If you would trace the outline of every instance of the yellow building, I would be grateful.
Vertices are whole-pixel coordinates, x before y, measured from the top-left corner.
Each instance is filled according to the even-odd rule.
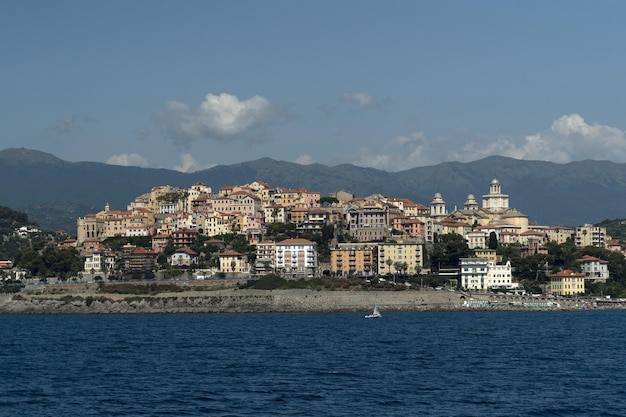
[[[378,245],[378,274],[383,275],[390,273],[402,272],[409,274],[415,274],[423,267],[422,245],[417,243],[382,243]],[[398,270],[400,266],[404,267],[402,271]]]
[[[496,250],[492,249],[476,249],[474,253],[476,258],[486,258],[489,262],[494,264],[494,265],[502,263],[502,256],[497,255]]]
[[[583,294],[585,293],[585,274],[574,272],[570,270],[565,270],[560,272],[552,274],[550,277],[550,293],[554,295],[569,296]]]

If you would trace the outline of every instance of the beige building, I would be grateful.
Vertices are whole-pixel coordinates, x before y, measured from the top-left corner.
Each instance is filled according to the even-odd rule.
[[[250,268],[248,261],[246,256],[236,251],[232,250],[227,250],[219,254],[219,268],[220,272],[231,273],[248,273]]]
[[[84,217],[77,220],[77,241],[80,246],[85,240],[94,238],[99,239],[104,239],[117,236],[124,236],[130,231],[139,231],[137,234],[146,235],[154,225],[154,217],[144,210],[124,211],[110,209],[109,204],[106,204],[104,210],[94,214],[88,214]]]
[[[575,242],[576,246],[581,247],[591,246],[598,247],[606,247],[606,240],[610,240],[610,237],[607,237],[606,232],[606,228],[601,227],[597,227],[590,224],[586,224],[581,226],[576,229],[575,238]]]

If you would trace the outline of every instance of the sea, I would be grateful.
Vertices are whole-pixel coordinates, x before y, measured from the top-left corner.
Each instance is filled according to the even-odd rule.
[[[551,312],[449,312],[383,313],[380,319],[364,319],[366,313],[165,314],[127,315],[6,315],[0,317],[0,416],[430,416],[626,416],[626,311],[591,311]]]

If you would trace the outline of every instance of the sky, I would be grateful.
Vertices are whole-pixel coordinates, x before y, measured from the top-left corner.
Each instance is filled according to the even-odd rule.
[[[401,1],[337,0],[298,1],[288,0],[181,0],[106,0],[7,0],[0,2],[0,148],[21,147],[47,152],[67,161],[83,161],[193,171],[268,157],[302,164],[319,163],[332,166],[344,163],[395,171],[452,161],[469,162],[493,155],[561,163],[589,159],[626,162],[626,2],[619,0],[590,1],[524,0]]]

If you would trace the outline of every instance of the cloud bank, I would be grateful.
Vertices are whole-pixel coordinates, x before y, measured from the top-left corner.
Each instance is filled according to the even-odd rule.
[[[301,165],[309,165],[314,163],[314,162],[313,158],[309,155],[308,154],[304,154],[297,157],[294,162]]]
[[[204,139],[227,141],[243,140],[253,142],[270,140],[268,128],[273,125],[283,122],[287,119],[286,113],[269,102],[266,98],[257,95],[244,101],[233,95],[225,93],[215,95],[209,93],[197,109],[193,110],[186,104],[176,101],[171,101],[166,104],[165,110],[155,113],[155,118],[165,134],[174,144],[180,147],[188,147],[192,141]]]
[[[396,171],[421,166],[431,165],[446,161],[468,162],[494,155],[498,155],[527,160],[539,160],[563,163],[586,159],[607,160],[618,162],[626,162],[626,132],[617,128],[595,123],[589,124],[579,114],[569,114],[554,120],[550,127],[544,131],[520,137],[495,137],[475,134],[465,129],[457,129],[448,136],[442,137],[429,137],[423,132],[419,131],[395,137],[385,143],[383,149],[362,148],[357,154],[354,164],[392,171]]]
[[[135,153],[129,153],[131,154],[123,153],[125,154],[112,155],[107,159],[106,163],[111,165],[130,166],[136,166],[145,168],[149,165],[147,160],[139,154]]]
[[[173,167],[174,170],[185,173],[189,173],[201,170],[208,169],[216,165],[214,164],[202,164],[197,161],[191,154],[187,153],[183,153],[180,158],[182,163]]]

